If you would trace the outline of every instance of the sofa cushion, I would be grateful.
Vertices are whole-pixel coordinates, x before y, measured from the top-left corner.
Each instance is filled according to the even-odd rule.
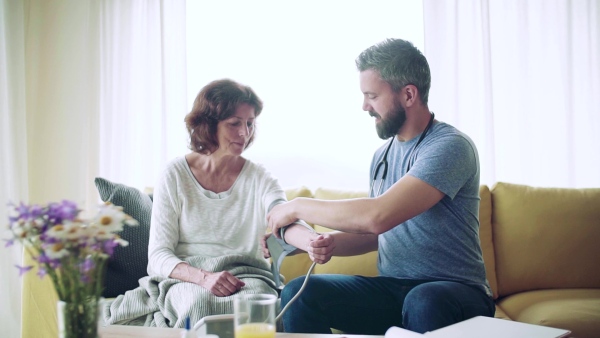
[[[521,322],[570,330],[573,337],[581,338],[588,337],[597,337],[600,330],[600,289],[563,289],[559,290],[541,290],[518,293],[499,300],[497,304],[511,319]]]
[[[495,307],[495,311],[494,318],[509,320],[513,320],[504,312],[504,310],[497,305]]]
[[[128,246],[115,248],[114,254],[108,262],[103,297],[110,298],[115,297],[139,286],[138,280],[147,275],[148,249],[150,222],[152,207],[152,201],[151,196],[136,189],[122,184],[112,182],[106,179],[98,177],[94,180],[102,201],[122,207],[124,212],[138,221],[140,226],[127,226],[119,233],[120,237],[129,242]]]
[[[287,200],[292,200],[299,197],[303,197],[312,198],[313,196],[311,191],[307,187],[303,186],[299,187],[292,187],[286,188],[284,189],[286,196]]]
[[[520,292],[541,289],[572,288],[600,288],[600,271],[598,267],[600,228],[600,189],[535,188],[528,186],[498,182],[492,189],[493,214],[492,219],[496,270],[499,297]]]
[[[374,276],[378,276],[377,263],[377,252],[373,251],[362,255],[346,257],[332,257],[330,261],[324,265],[319,264],[315,266],[314,272],[321,274],[342,274],[351,275]],[[331,200],[367,197],[369,193],[361,191],[338,190],[334,189],[318,188],[314,194],[314,198],[318,199]],[[331,229],[318,225],[314,225],[315,230],[319,232],[327,232],[332,231]]]
[[[496,274],[495,268],[494,247],[493,241],[491,220],[492,218],[492,211],[491,194],[488,185],[481,185],[479,190],[480,194],[480,205],[479,214],[480,226],[479,231],[480,245],[481,245],[486,272],[486,276],[492,290],[494,299],[498,298]]]

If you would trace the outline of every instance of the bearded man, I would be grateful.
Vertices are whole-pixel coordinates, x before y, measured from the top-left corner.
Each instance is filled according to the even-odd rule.
[[[303,250],[326,261],[332,256],[350,256],[378,250],[378,277],[336,275],[313,275],[298,298],[283,315],[285,332],[310,333],[331,333],[331,327],[351,334],[383,335],[391,325],[422,333],[434,330],[477,316],[494,316],[495,308],[485,270],[479,239],[479,200],[480,169],[477,149],[469,137],[449,124],[437,120],[427,105],[431,79],[429,66],[423,54],[408,41],[397,39],[388,39],[365,50],[357,57],[356,64],[360,74],[360,88],[364,96],[362,108],[375,118],[376,130],[381,139],[391,139],[375,152],[371,165],[371,188],[368,198],[329,201],[299,198],[274,207],[267,217],[274,234],[286,240],[306,235],[293,231],[281,233],[280,229],[300,219],[339,231],[323,234]],[[282,308],[296,295],[305,278],[299,277],[286,285],[281,295]]]

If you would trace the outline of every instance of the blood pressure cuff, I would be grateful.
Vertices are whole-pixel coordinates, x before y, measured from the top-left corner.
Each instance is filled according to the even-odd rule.
[[[297,249],[296,247],[292,245],[285,242],[284,238],[286,227],[280,229],[280,239],[272,235],[268,237],[266,242],[271,256],[271,271],[273,274],[275,283],[278,288],[282,287],[282,283],[280,277],[280,268],[283,261],[286,256]],[[292,224],[300,224],[304,226],[313,232],[315,230],[306,223],[306,222],[299,220]],[[274,206],[281,203],[286,202],[282,200],[277,200],[270,205],[268,209],[269,211]]]
[[[273,274],[274,280],[277,288],[281,288],[282,284],[280,277],[280,268],[283,261],[285,257],[290,253],[298,249],[292,245],[288,244],[283,240],[272,235],[267,238],[267,244],[271,257],[271,271]]]

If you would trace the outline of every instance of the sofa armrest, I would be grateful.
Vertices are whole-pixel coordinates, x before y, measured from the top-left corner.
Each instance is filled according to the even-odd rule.
[[[58,297],[51,280],[48,275],[41,279],[37,274],[37,266],[28,253],[25,249],[23,260],[25,266],[32,265],[36,266],[30,271],[22,276],[22,338],[53,338],[58,336],[57,317],[57,313],[56,309]]]

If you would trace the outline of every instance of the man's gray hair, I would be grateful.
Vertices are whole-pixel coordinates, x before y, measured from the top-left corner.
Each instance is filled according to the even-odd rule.
[[[423,54],[409,41],[398,39],[387,39],[366,49],[356,58],[356,66],[360,72],[370,69],[377,70],[382,79],[390,84],[394,91],[398,91],[407,85],[411,84],[417,87],[421,101],[427,106],[429,90],[431,85],[431,78],[430,69],[427,61]]]

